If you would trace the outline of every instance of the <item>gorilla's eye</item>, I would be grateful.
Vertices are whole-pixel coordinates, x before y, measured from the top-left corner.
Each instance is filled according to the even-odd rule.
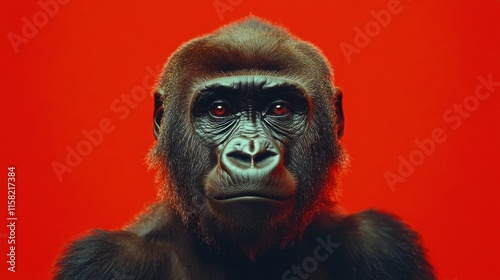
[[[279,101],[272,104],[271,105],[267,113],[269,115],[279,116],[283,116],[289,114],[291,110],[289,104],[283,101]]]
[[[225,103],[221,101],[217,101],[212,104],[209,110],[209,111],[212,116],[219,117],[224,117],[230,115],[230,110],[229,106]]]

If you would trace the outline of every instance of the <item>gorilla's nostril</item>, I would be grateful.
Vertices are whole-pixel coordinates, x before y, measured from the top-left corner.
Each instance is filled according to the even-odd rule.
[[[228,157],[240,163],[247,164],[249,165],[250,164],[252,159],[251,156],[251,155],[238,151],[234,151],[227,154],[227,158]]]
[[[254,163],[257,164],[264,162],[269,159],[275,156],[277,156],[277,153],[270,151],[264,151],[259,153],[254,156]]]

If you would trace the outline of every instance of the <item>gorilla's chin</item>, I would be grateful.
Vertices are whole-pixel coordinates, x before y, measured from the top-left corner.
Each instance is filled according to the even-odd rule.
[[[200,236],[207,245],[219,251],[238,251],[253,259],[258,254],[273,248],[280,249],[286,246],[300,235],[300,228],[296,224],[301,222],[296,220],[297,215],[293,214],[295,198],[291,197],[285,200],[278,200],[260,197],[250,196],[244,196],[235,198],[220,200],[208,198],[208,203],[201,212],[198,231]]]

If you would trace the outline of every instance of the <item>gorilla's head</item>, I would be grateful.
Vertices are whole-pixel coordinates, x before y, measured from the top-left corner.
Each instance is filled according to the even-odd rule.
[[[182,218],[186,225],[207,244],[219,249],[236,247],[251,256],[272,247],[283,247],[298,238],[319,210],[331,206],[337,171],[344,165],[346,158],[339,143],[343,130],[342,92],[332,84],[332,76],[328,63],[317,48],[292,36],[282,29],[255,18],[250,18],[225,27],[213,33],[185,43],[169,58],[157,86],[155,98],[155,134],[158,140],[151,153],[151,163],[160,169],[160,176],[164,179],[163,196]]]

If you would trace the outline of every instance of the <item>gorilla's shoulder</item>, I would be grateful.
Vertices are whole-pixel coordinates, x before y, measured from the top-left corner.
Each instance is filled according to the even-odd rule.
[[[62,257],[56,264],[56,280],[70,279],[164,279],[168,273],[171,262],[175,262],[176,256],[175,240],[170,236],[165,236],[168,231],[158,229],[166,224],[158,224],[154,217],[162,212],[152,207],[145,212],[152,214],[157,213],[144,220],[140,217],[135,223],[123,230],[106,231],[102,230],[94,230],[84,237],[71,243],[65,250]]]
[[[55,279],[59,280],[66,279],[129,279],[133,279],[132,275],[136,276],[138,271],[142,271],[144,265],[151,265],[151,271],[153,275],[157,269],[148,260],[152,253],[157,256],[163,256],[167,257],[169,250],[168,245],[161,242],[152,242],[129,231],[111,231],[95,230],[85,237],[70,244],[66,249],[63,256],[56,265],[57,270]],[[160,277],[147,279],[164,279]],[[157,259],[153,261],[161,261]]]
[[[318,228],[323,235],[331,236],[331,241],[340,244],[339,251],[347,266],[352,268],[351,274],[357,279],[435,279],[430,265],[425,258],[425,253],[420,241],[419,235],[397,217],[389,213],[376,210],[367,210],[359,213],[344,216],[323,214],[315,221]]]
[[[401,241],[414,241],[419,239],[418,234],[411,229],[396,216],[390,213],[377,210],[372,209],[350,215],[345,217],[343,222],[347,224],[355,225],[360,234],[361,238],[371,242],[376,241],[390,240],[393,239]]]

